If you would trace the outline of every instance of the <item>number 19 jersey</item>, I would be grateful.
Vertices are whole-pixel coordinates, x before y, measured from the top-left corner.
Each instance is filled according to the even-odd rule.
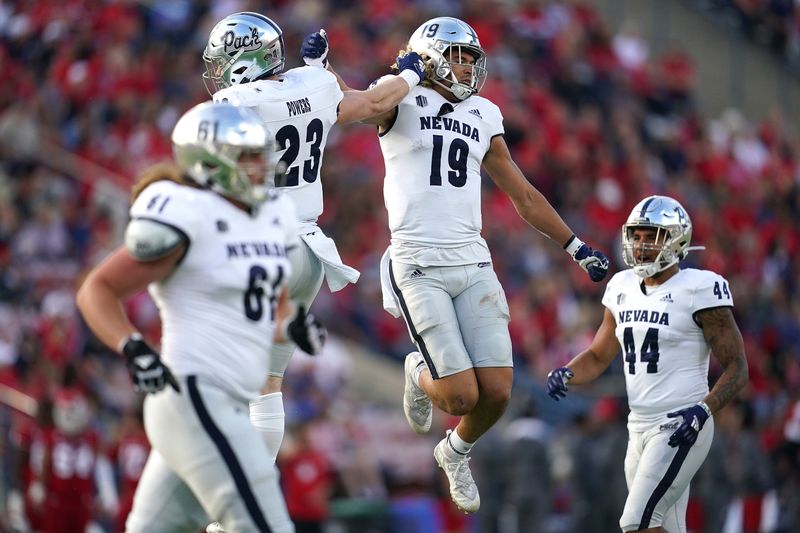
[[[631,268],[618,273],[608,282],[602,303],[614,316],[616,323],[616,335],[623,351],[624,367],[630,412],[628,424],[631,431],[645,431],[668,413],[702,400],[708,393],[709,346],[700,327],[695,320],[696,313],[705,309],[733,306],[733,300],[726,280],[714,272],[694,269],[682,269],[664,283],[656,287],[649,287],[646,294],[641,280]]]
[[[306,66],[292,69],[279,75],[276,79],[260,80],[223,89],[214,94],[213,100],[217,102],[224,101],[254,109],[269,127],[275,137],[276,151],[272,164],[280,162],[286,165],[286,173],[279,184],[296,205],[299,220],[304,223],[315,223],[323,210],[323,195],[321,183],[319,179],[324,150],[331,127],[337,120],[338,106],[344,96],[334,75],[323,68]]]
[[[424,265],[441,266],[489,261],[490,255],[481,234],[481,164],[494,136],[503,134],[502,115],[498,107],[485,98],[472,96],[461,102],[451,103],[433,89],[417,86],[399,103],[395,122],[379,137],[385,163],[384,199],[392,237],[391,259]],[[454,249],[465,247],[460,253]]]

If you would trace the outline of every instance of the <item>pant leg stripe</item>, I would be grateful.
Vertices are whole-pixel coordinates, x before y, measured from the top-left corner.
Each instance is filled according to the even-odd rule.
[[[639,527],[639,529],[644,529],[649,528],[652,515],[657,504],[667,491],[677,476],[689,452],[691,445],[681,445],[666,472],[664,476],[654,490],[645,507]]]
[[[196,376],[192,375],[187,377],[187,386],[192,404],[196,411],[201,423],[220,453],[233,478],[238,491],[254,523],[262,533],[270,533],[271,530],[259,505],[240,463],[237,458],[233,449],[222,432],[213,421],[201,397],[196,381]]]
[[[401,291],[396,282],[393,272],[393,262],[389,260],[388,268],[391,285],[394,292],[399,302],[401,309],[410,331],[412,338],[419,348],[422,355],[426,362],[431,374],[432,379],[439,379],[438,373],[429,354],[428,350],[423,338],[418,333],[413,323],[406,303]]]

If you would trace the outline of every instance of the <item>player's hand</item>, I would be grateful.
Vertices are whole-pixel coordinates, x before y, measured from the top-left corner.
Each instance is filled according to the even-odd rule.
[[[574,372],[566,367],[562,367],[551,371],[548,375],[546,385],[548,394],[555,400],[558,401],[566,396],[568,389],[567,383],[574,377]]]
[[[309,66],[316,66],[324,68],[327,66],[327,57],[329,50],[329,44],[326,33],[324,29],[321,29],[317,32],[311,33],[304,38],[301,47],[301,56],[305,64]]]
[[[572,256],[573,260],[579,264],[582,269],[588,273],[591,280],[595,282],[603,280],[607,274],[609,266],[609,262],[605,255],[599,250],[594,250],[588,245],[573,235],[564,246],[565,250]]]
[[[418,83],[424,80],[426,76],[426,64],[422,57],[417,53],[412,51],[413,52],[402,52],[396,59],[396,66],[400,72],[406,71],[411,71],[419,77]]]
[[[298,309],[295,318],[287,325],[287,333],[289,338],[302,350],[310,355],[316,355],[320,353],[327,337],[327,330],[313,314],[307,313],[305,307],[301,305]]]
[[[147,393],[159,392],[169,384],[176,392],[180,392],[180,387],[168,367],[163,364],[158,353],[154,350],[143,340],[139,334],[133,334],[126,340],[121,352],[127,357],[127,367],[133,383],[137,390]]]
[[[681,417],[682,421],[678,428],[673,432],[669,439],[668,443],[671,447],[684,446],[691,446],[696,442],[698,435],[707,420],[711,414],[707,406],[703,402],[699,402],[689,407],[673,412],[667,414],[668,418]]]

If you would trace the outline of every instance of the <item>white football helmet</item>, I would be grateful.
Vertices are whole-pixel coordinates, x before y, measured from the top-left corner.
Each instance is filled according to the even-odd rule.
[[[486,79],[486,55],[473,28],[462,20],[450,17],[438,17],[429,20],[416,29],[409,40],[411,50],[431,59],[434,66],[434,83],[449,90],[461,101],[480,91]],[[472,66],[472,77],[468,84],[459,82],[452,70],[452,65],[460,63],[461,52],[467,52],[474,56],[475,60]]]
[[[211,95],[224,88],[237,84],[245,83],[278,73],[283,69],[285,62],[285,49],[282,31],[278,25],[266,16],[252,12],[239,12],[226,17],[216,24],[210,34],[203,54],[206,70],[203,76],[206,87]]]
[[[634,207],[622,228],[623,257],[625,264],[633,268],[636,274],[642,278],[651,277],[684,259],[689,250],[704,249],[704,247],[691,247],[692,224],[688,214],[679,202],[667,196],[651,196],[642,200]],[[633,229],[643,227],[656,229],[655,243],[638,243],[633,241]],[[658,253],[654,260],[648,263],[636,259],[639,248]]]
[[[254,207],[260,205],[267,197],[268,167],[269,155],[272,151],[271,134],[257,113],[251,109],[226,103],[204,102],[187,111],[178,121],[172,133],[173,154],[177,163],[193,181],[204,187]],[[260,162],[246,163],[239,161],[243,155],[263,155]],[[253,180],[254,175],[259,177]]]

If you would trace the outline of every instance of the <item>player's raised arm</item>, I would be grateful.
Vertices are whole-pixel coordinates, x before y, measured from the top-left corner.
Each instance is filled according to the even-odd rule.
[[[528,181],[514,161],[502,136],[498,135],[492,138],[490,147],[483,160],[483,165],[495,183],[509,196],[521,218],[543,234],[561,245],[588,274],[593,281],[600,281],[605,278],[608,270],[608,260],[602,252],[593,249],[578,239],[545,197]]]
[[[381,123],[385,121],[385,117],[393,113],[395,108],[411,89],[420,83],[425,77],[425,63],[418,53],[412,52],[402,52],[396,60],[398,75],[386,76],[366,90],[355,90],[349,87],[333,68],[328,60],[329,44],[324,29],[309,35],[304,39],[301,48],[302,59],[307,65],[326,68],[335,75],[345,96],[339,105],[337,123],[341,124],[361,121],[369,123]]]

